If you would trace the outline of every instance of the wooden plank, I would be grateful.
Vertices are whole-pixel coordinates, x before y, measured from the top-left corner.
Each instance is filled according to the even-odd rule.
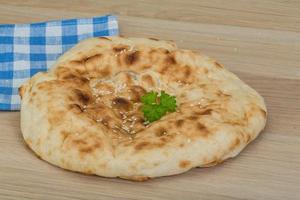
[[[108,1],[100,1],[92,0],[83,2],[79,0],[69,1],[54,0],[50,1],[26,1],[22,0],[12,1],[0,0],[1,7],[6,9],[5,15],[8,20],[15,21],[16,14],[11,12],[21,12],[28,17],[20,20],[35,19],[39,19],[48,20],[50,15],[56,18],[58,16],[78,16],[76,12],[85,15],[96,15],[109,12],[121,15],[171,20],[185,22],[193,22],[209,24],[234,25],[236,26],[278,30],[300,31],[300,1],[278,1],[266,0],[262,1],[258,0],[246,1],[228,0],[225,2],[221,0],[203,1],[162,0],[140,1],[139,0],[125,1],[112,0]],[[60,15],[54,15],[54,13],[60,13]]]

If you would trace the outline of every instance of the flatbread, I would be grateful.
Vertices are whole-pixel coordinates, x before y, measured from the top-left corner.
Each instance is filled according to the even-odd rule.
[[[263,98],[255,91],[213,59],[201,54],[188,50],[178,49],[173,42],[155,39],[112,37],[101,37],[84,40],[60,57],[49,72],[36,74],[20,88],[20,95],[22,99],[21,110],[21,129],[25,141],[32,150],[41,158],[64,169],[107,177],[118,177],[134,180],[146,180],[150,178],[182,173],[192,168],[212,166],[236,155],[249,143],[254,140],[265,126],[267,113]],[[159,120],[149,124],[144,123],[143,114],[140,110],[140,97],[148,91],[164,91],[169,94],[176,96],[177,104],[177,111],[166,115]]]

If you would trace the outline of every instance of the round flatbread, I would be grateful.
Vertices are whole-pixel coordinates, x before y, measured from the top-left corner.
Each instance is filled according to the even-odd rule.
[[[74,171],[108,177],[118,177],[134,180],[145,180],[153,177],[164,176],[182,173],[192,168],[211,166],[235,156],[250,142],[256,138],[265,125],[266,121],[266,108],[262,97],[255,91],[213,59],[201,54],[188,50],[178,49],[174,43],[155,39],[111,37],[101,37],[84,40],[60,57],[49,72],[36,74],[20,88],[20,95],[22,99],[21,110],[21,129],[25,140],[29,147],[42,159],[60,167]],[[164,116],[159,120],[146,125],[141,108],[140,97],[150,91],[163,91],[176,97],[177,105],[177,110]]]

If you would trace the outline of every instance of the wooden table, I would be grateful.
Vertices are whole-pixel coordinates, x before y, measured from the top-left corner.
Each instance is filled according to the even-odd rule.
[[[31,151],[26,148],[22,140],[19,124],[19,112],[0,112],[0,199],[144,199],[278,199],[282,200],[291,199],[300,199],[300,1],[272,1],[266,0],[244,1],[223,1],[219,0],[207,1],[180,0],[170,1],[164,0],[142,1],[117,1],[113,0],[100,2],[96,0],[85,1],[73,0],[41,1],[43,0],[29,1],[25,0],[15,1],[0,0],[0,23],[17,23],[76,17],[85,17],[105,14],[110,12],[119,15],[121,34],[128,36],[141,36],[175,40],[180,47],[199,50],[217,59],[262,94],[266,101],[269,112],[268,124],[264,132],[236,158],[228,161],[216,167],[203,169],[198,168],[181,175],[156,179],[145,182],[134,182],[117,179],[111,179],[85,175],[62,170],[36,158]]]

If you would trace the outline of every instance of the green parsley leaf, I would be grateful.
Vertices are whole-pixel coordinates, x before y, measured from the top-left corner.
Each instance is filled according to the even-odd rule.
[[[165,108],[168,112],[174,112],[176,109],[176,100],[174,96],[171,96],[166,93],[163,91],[161,92],[160,101],[160,105]]]
[[[152,122],[158,120],[164,115],[166,114],[166,112],[163,108],[158,106],[159,105],[144,105],[142,109],[142,110],[147,121]]]
[[[146,105],[148,104],[153,105],[151,104],[156,104],[157,97],[158,93],[153,91],[149,92],[142,96],[141,99],[142,103],[146,104]]]
[[[161,93],[159,97],[157,92],[152,91],[147,93],[141,97],[141,100],[143,104],[142,109],[142,111],[144,114],[145,119],[149,122],[152,122],[158,120],[166,114],[166,113],[175,111],[177,106],[176,105],[176,100],[174,96],[169,95],[163,91]]]

